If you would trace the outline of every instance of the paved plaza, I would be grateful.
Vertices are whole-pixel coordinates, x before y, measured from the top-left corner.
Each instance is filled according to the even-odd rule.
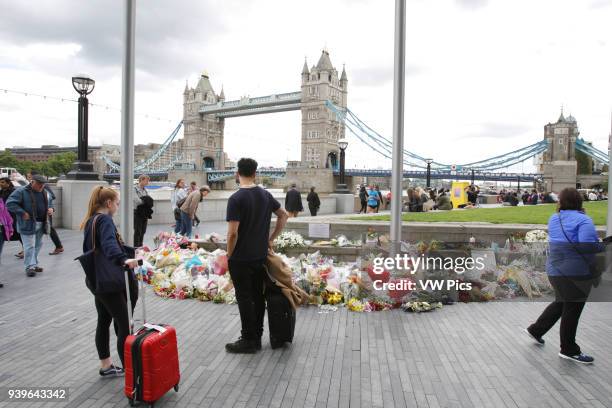
[[[234,305],[204,303],[194,300],[167,300],[154,296],[149,288],[146,307],[150,321],[173,324],[178,331],[181,375],[180,391],[170,391],[156,406],[163,407],[533,407],[612,407],[612,303],[587,304],[580,324],[578,340],[584,351],[597,358],[593,366],[582,366],[558,357],[558,325],[547,335],[545,347],[535,346],[521,330],[542,311],[543,303],[478,303],[452,305],[431,313],[411,314],[399,311],[354,314],[342,308],[335,312],[321,313],[314,306],[298,310],[295,340],[291,346],[274,352],[270,349],[266,327],[262,351],[254,355],[231,355],[224,352],[224,344],[235,339],[239,331],[238,308]],[[18,251],[14,243],[4,246],[0,278],[5,284],[0,296],[0,387],[69,387],[68,403],[0,403],[0,407],[13,406],[21,408],[45,406],[90,407],[127,407],[122,378],[103,379],[98,376],[98,362],[94,342],[96,315],[92,297],[84,285],[83,272],[73,258],[81,253],[81,232],[59,230],[67,252],[50,258],[51,243],[46,237],[42,260],[45,271],[34,278],[26,278],[21,263],[12,255]],[[111,346],[114,361],[118,361],[112,335]],[[222,224],[205,227],[222,232]]]

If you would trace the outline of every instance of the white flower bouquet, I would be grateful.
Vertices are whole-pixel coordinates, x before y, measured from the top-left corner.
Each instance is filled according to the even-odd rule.
[[[282,233],[278,236],[274,242],[276,248],[280,251],[287,249],[296,248],[300,248],[307,247],[304,238],[299,234],[294,231],[287,231]]]

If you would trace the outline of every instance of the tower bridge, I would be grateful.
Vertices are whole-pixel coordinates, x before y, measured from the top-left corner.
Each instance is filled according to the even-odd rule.
[[[306,60],[302,68],[300,90],[255,97],[246,96],[236,100],[226,100],[224,88],[217,95],[207,72],[202,73],[194,88],[187,83],[183,92],[183,119],[157,151],[135,166],[135,174],[145,173],[174,179],[188,173],[190,177],[200,178],[202,182],[216,183],[233,178],[233,173],[224,146],[225,120],[229,118],[300,110],[302,115],[301,142],[301,161],[289,162],[286,169],[262,169],[259,175],[275,179],[284,178],[285,184],[296,182],[303,187],[313,185],[321,191],[333,191],[335,184],[333,179],[338,173],[339,155],[338,140],[347,137],[346,131],[370,151],[382,158],[391,159],[393,147],[390,139],[377,133],[347,107],[348,78],[344,65],[340,74],[332,63],[329,52],[323,50],[316,65],[309,67]],[[404,176],[410,178],[425,178],[425,168],[431,168],[431,179],[507,181],[529,182],[540,179],[547,190],[558,191],[564,187],[582,184],[587,187],[600,181],[596,176],[576,176],[576,151],[583,153],[600,166],[608,163],[608,156],[580,138],[576,120],[571,115],[566,118],[562,113],[557,122],[547,124],[544,129],[544,138],[530,145],[503,154],[469,163],[459,164],[442,163],[430,160],[404,149]],[[508,173],[507,168],[535,157],[537,161],[537,174]],[[346,172],[348,177],[390,177],[390,170],[350,169]],[[105,177],[118,178],[120,165],[105,158],[110,171]],[[182,125],[183,137],[177,137]]]
[[[337,141],[345,136],[345,124],[327,109],[325,104],[328,99],[343,109],[347,106],[348,79],[344,67],[340,75],[333,65],[327,50],[323,50],[317,64],[309,68],[305,60],[301,75],[301,90],[258,97],[244,97],[238,100],[226,101],[223,88],[216,94],[208,74],[203,72],[197,84],[193,89],[187,83],[183,95],[183,110],[184,136],[182,142],[183,164],[189,164],[193,170],[225,170],[227,157],[224,151],[224,139],[225,119],[235,117],[298,110],[302,111],[301,162],[309,168],[337,168],[339,153]]]

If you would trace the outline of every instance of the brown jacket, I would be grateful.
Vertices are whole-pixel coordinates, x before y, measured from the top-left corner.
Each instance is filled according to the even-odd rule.
[[[295,310],[297,306],[308,303],[310,299],[308,294],[294,283],[292,279],[292,271],[290,267],[283,262],[282,258],[278,255],[269,253],[268,255],[266,264],[270,278],[288,299],[293,309]]]
[[[188,214],[191,219],[194,219],[197,210],[202,197],[202,195],[198,189],[188,195],[180,210]]]

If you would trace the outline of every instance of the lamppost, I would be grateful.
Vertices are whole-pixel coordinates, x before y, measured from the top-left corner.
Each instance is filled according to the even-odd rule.
[[[78,138],[77,159],[74,163],[71,171],[66,176],[67,179],[78,180],[98,180],[98,175],[93,170],[93,164],[88,161],[88,102],[87,95],[91,93],[95,86],[95,81],[86,75],[78,74],[72,77],[72,84],[74,88],[80,96],[78,100]]]
[[[339,139],[338,142],[338,146],[340,150],[340,161],[339,182],[336,188],[336,193],[345,193],[343,194],[350,193],[347,187],[345,180],[345,151],[348,145],[348,141],[345,139]]]
[[[431,177],[431,164],[433,161],[433,159],[425,159],[425,160],[427,164],[426,183],[426,187],[428,188],[430,187]]]
[[[473,169],[471,169],[471,185],[474,185],[475,181],[475,170]]]

